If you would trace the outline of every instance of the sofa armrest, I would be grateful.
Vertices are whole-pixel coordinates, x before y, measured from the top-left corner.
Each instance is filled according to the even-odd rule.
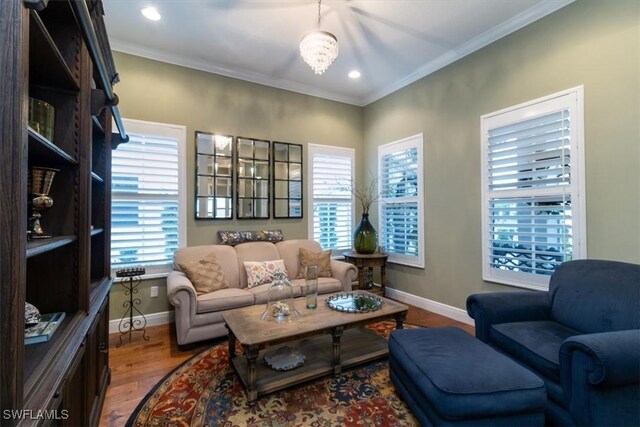
[[[476,337],[483,341],[488,342],[490,326],[496,324],[523,321],[547,320],[549,309],[548,292],[522,291],[520,292],[502,292],[478,294],[473,294],[468,297],[466,302],[467,312],[475,321],[475,327]]]
[[[176,307],[180,306],[181,302],[185,298],[179,298],[179,295],[186,293],[188,300],[192,305],[195,310],[197,302],[197,293],[191,282],[184,273],[173,270],[167,277],[167,294],[169,302]]]
[[[332,276],[340,281],[344,292],[352,292],[352,283],[357,276],[357,268],[353,265],[349,263],[331,259],[330,265]]]
[[[565,340],[560,349],[560,360],[561,378],[563,385],[563,390],[581,386],[575,383],[576,379],[581,378],[592,385],[617,386],[635,383],[640,383],[640,329],[580,335],[571,337]],[[579,352],[585,357],[576,357]],[[573,372],[577,370],[582,371],[581,373]]]

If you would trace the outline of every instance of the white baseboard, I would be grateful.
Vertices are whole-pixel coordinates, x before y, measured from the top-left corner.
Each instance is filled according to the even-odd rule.
[[[152,313],[145,316],[147,322],[145,327],[155,326],[174,322],[174,311],[166,311],[164,312]],[[120,319],[116,319],[114,320],[110,320],[109,325],[109,333],[115,333],[119,332]],[[134,325],[137,320],[142,320],[142,316],[134,316],[133,319]],[[128,318],[125,320],[128,322]]]
[[[427,310],[440,315],[445,316],[457,321],[468,324],[473,326],[475,324],[473,319],[469,317],[465,310],[454,307],[411,294],[391,288],[387,287],[385,289],[385,295],[396,300]]]

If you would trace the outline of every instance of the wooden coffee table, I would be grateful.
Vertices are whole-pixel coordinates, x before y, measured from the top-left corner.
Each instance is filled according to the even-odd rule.
[[[265,304],[231,310],[222,314],[229,333],[228,341],[230,359],[246,390],[249,401],[254,401],[259,396],[329,374],[339,374],[343,369],[385,357],[388,353],[388,345],[386,339],[363,326],[370,323],[387,319],[395,319],[397,329],[401,329],[408,310],[406,305],[384,298],[382,308],[376,311],[367,313],[347,313],[335,311],[326,306],[325,302],[329,295],[318,296],[318,309],[310,310],[305,308],[304,299],[297,299],[295,303],[301,317],[286,323],[261,320],[260,316],[265,310]],[[276,371],[269,367],[263,360],[265,349],[274,350],[283,345],[294,346],[305,354],[306,359],[303,365],[289,371]],[[237,340],[242,346],[242,354],[236,354],[235,349]],[[363,290],[357,293],[368,293]]]

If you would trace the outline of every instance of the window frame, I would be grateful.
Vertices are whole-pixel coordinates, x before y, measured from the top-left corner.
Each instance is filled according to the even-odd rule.
[[[426,235],[424,225],[425,220],[424,201],[424,138],[423,133],[419,133],[402,139],[385,144],[379,146],[377,155],[378,189],[379,193],[378,210],[378,230],[380,237],[379,242],[384,242],[384,230],[382,222],[383,214],[383,205],[390,203],[394,203],[383,197],[382,193],[382,160],[384,155],[401,150],[407,150],[415,147],[417,151],[418,162],[417,169],[417,195],[415,196],[401,198],[395,203],[405,203],[413,199],[417,199],[418,235],[417,243],[418,245],[418,255],[414,256],[390,253],[387,250],[388,256],[387,262],[397,264],[405,265],[411,267],[425,269],[425,249]]]
[[[344,184],[349,187],[355,180],[356,173],[355,156],[355,149],[353,148],[332,146],[316,144],[308,144],[307,149],[307,161],[309,173],[307,181],[307,212],[309,212],[308,229],[308,233],[309,239],[314,239],[314,196],[313,187],[314,181],[313,177],[314,165],[313,161],[314,155],[320,155],[349,157],[351,162],[351,182]],[[355,217],[355,209],[356,211],[355,197],[351,194],[350,202],[351,204],[351,236],[356,226]],[[352,238],[351,245],[346,248],[323,248],[323,250],[331,249],[332,253],[345,251],[352,249]],[[343,202],[344,198],[339,200]]]
[[[186,126],[153,122],[133,119],[121,118],[129,136],[141,135],[153,137],[158,137],[171,138],[177,140],[178,160],[178,248],[186,247],[187,241],[187,199],[186,142],[187,128]],[[172,269],[172,260],[164,264],[145,267],[146,273],[142,278],[146,279],[166,277]],[[114,276],[117,269],[111,266],[112,276]],[[113,204],[113,191],[111,191],[112,199]],[[112,212],[109,219],[112,220]]]
[[[490,239],[489,212],[492,198],[506,198],[515,192],[519,194],[530,193],[531,197],[568,195],[571,199],[572,259],[583,259],[587,256],[584,137],[584,89],[582,85],[480,116],[481,165],[482,265],[482,277],[484,281],[498,283],[521,288],[537,290],[548,290],[550,275],[500,270],[489,266],[490,251]],[[549,114],[562,108],[569,110],[570,132],[570,184],[566,186],[547,187],[502,191],[489,189],[488,162],[488,134],[491,129]]]

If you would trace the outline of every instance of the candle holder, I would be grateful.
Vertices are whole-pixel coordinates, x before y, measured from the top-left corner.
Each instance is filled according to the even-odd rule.
[[[138,294],[138,287],[142,281],[141,277],[146,272],[144,268],[128,268],[116,270],[116,276],[122,278],[121,284],[125,289],[125,294],[130,298],[124,302],[123,306],[126,310],[119,323],[119,333],[120,331],[119,343],[115,346],[119,348],[123,343],[123,336],[128,335],[129,342],[131,342],[132,333],[136,331],[141,331],[144,341],[149,340],[150,337],[146,335],[146,329],[147,321],[145,316],[137,307],[141,302],[141,298],[134,298],[134,294]],[[134,320],[134,311],[138,314]]]
[[[42,216],[42,212],[52,207],[54,203],[52,198],[49,195],[52,183],[55,176],[59,170],[57,169],[42,167],[31,167],[29,175],[28,186],[31,200],[30,203],[31,213],[31,217],[29,221],[31,234],[31,239],[48,239],[52,237],[43,230],[40,220]]]

